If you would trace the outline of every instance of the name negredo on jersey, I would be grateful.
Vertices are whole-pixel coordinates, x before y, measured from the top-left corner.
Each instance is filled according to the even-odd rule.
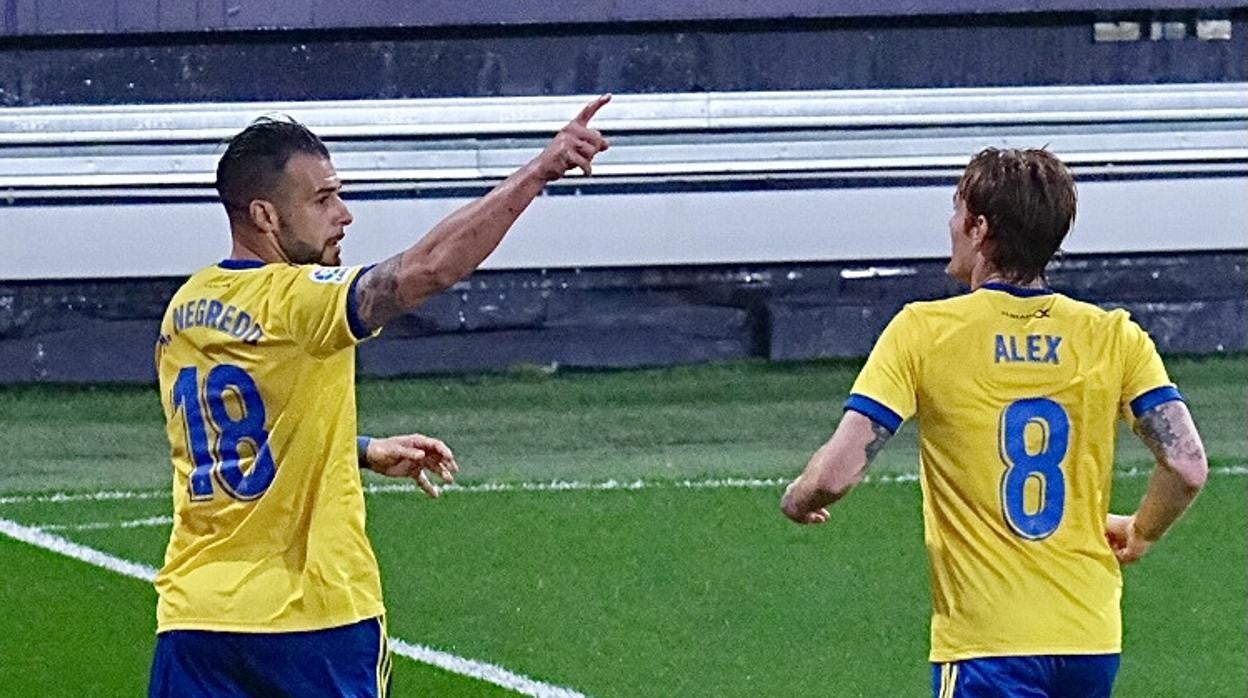
[[[172,313],[175,334],[193,327],[205,327],[217,330],[248,344],[256,344],[264,338],[265,332],[256,319],[249,313],[234,305],[223,303],[216,299],[198,298],[174,308]]]

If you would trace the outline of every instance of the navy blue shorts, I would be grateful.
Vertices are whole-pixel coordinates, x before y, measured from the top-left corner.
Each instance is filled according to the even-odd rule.
[[[1047,655],[980,658],[932,665],[933,698],[1110,698],[1120,661],[1120,654],[1094,655]]]
[[[250,633],[184,630],[169,631],[158,635],[149,686],[149,698],[178,698],[253,696],[340,696],[384,698],[389,694],[391,657],[382,619],[373,618],[350,625],[316,631],[271,633]]]

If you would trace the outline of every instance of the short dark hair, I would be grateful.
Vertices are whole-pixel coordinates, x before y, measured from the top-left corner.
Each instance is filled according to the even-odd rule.
[[[252,200],[263,198],[270,198],[288,161],[293,155],[303,153],[329,158],[329,154],[321,139],[302,124],[291,118],[279,115],[259,117],[231,139],[217,166],[215,185],[223,204],[231,214],[246,211]]]
[[[1069,232],[1076,214],[1077,193],[1072,174],[1060,159],[1046,149],[1005,149],[987,148],[976,155],[968,165],[957,186],[957,193],[971,216],[983,216],[989,223],[990,261],[1009,281],[1024,282],[1043,277],[1045,268]]]

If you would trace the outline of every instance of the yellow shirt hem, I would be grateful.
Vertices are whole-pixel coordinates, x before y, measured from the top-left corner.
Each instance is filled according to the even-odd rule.
[[[344,626],[368,619],[384,616],[385,610],[383,604],[354,613],[338,616],[309,619],[298,622],[282,621],[258,623],[224,622],[219,619],[203,618],[186,618],[158,623],[157,634],[170,631],[185,630],[250,633],[272,633],[318,631]]]
[[[929,662],[934,663],[944,663],[991,657],[1054,655],[1092,655],[1121,653],[1121,642],[1112,644],[1094,646],[1090,645],[1042,645],[1027,647],[1012,646],[1008,648],[994,647],[977,647],[954,651],[932,651],[929,655]]]

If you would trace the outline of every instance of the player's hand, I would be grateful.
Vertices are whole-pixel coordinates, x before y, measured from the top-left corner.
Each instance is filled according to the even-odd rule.
[[[605,94],[588,103],[575,118],[560,130],[546,148],[531,164],[542,179],[548,182],[560,179],[570,170],[580,168],[586,176],[592,174],[592,160],[599,153],[608,149],[609,144],[599,131],[589,126],[590,119],[613,97],[609,94]]]
[[[781,508],[786,517],[798,524],[809,525],[826,523],[829,517],[828,511],[825,506],[812,511],[802,510],[797,504],[794,490],[799,481],[795,481],[788,486],[782,498]]]
[[[1141,535],[1135,525],[1135,515],[1129,516],[1117,515],[1112,513],[1107,515],[1106,530],[1106,537],[1118,561],[1124,565],[1137,561],[1148,551],[1152,543]]]
[[[445,484],[452,484],[459,469],[451,450],[440,440],[419,434],[410,434],[385,438],[375,438],[370,441],[366,454],[366,458],[369,468],[375,472],[392,477],[410,477],[432,498],[440,496],[440,489],[428,479],[431,472]]]

